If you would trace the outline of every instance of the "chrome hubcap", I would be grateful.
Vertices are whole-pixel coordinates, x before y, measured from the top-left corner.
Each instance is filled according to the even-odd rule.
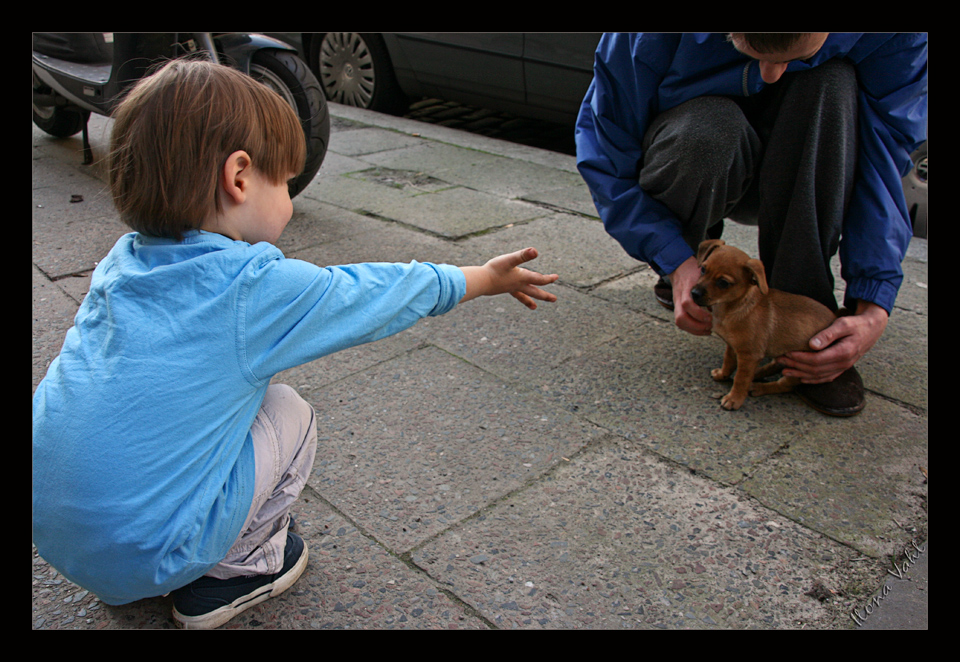
[[[375,86],[375,75],[372,57],[366,44],[358,33],[326,33],[320,48],[320,66],[321,82],[330,100],[339,103],[366,108],[370,106]]]

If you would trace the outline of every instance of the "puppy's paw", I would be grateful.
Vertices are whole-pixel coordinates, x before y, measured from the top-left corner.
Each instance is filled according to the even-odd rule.
[[[753,382],[750,387],[749,392],[750,396],[759,396],[773,394],[786,393],[792,391],[796,384],[799,383],[799,379],[785,377],[781,377],[779,380],[771,382]]]
[[[722,368],[711,369],[711,377],[716,381],[725,381],[729,379],[731,373],[725,373]]]
[[[731,391],[721,399],[721,405],[724,409],[731,410],[737,410],[742,406],[746,398],[735,394]]]

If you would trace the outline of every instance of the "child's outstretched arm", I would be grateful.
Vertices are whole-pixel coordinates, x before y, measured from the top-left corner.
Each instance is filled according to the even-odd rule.
[[[538,287],[555,282],[559,276],[555,274],[551,275],[542,275],[519,266],[539,256],[535,248],[527,248],[520,251],[495,257],[482,266],[468,267],[461,268],[466,278],[466,293],[461,303],[480,296],[508,293],[533,311],[537,306],[534,299],[550,302],[556,302],[556,296]]]

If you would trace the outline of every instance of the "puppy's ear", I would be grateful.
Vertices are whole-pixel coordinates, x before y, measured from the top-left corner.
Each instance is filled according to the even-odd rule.
[[[713,250],[726,243],[721,239],[711,239],[701,242],[698,248],[697,259],[698,265],[702,265]]]
[[[744,267],[748,279],[756,283],[764,295],[768,294],[769,289],[767,284],[764,267],[761,261],[752,257],[746,263]]]

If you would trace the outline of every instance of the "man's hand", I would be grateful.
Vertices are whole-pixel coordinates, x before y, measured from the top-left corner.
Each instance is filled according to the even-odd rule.
[[[785,366],[782,375],[801,378],[801,382],[810,384],[830,382],[852,366],[874,345],[884,332],[888,319],[888,313],[881,307],[869,302],[859,301],[856,314],[838,318],[831,326],[814,336],[810,342],[811,351],[798,351],[790,352],[776,360]]]
[[[467,283],[465,296],[461,299],[461,303],[480,296],[508,293],[532,310],[538,308],[534,299],[550,302],[556,302],[556,296],[538,287],[555,282],[559,275],[542,275],[519,266],[536,258],[538,254],[535,248],[527,248],[520,251],[495,257],[481,267],[462,267]]]
[[[691,297],[690,293],[700,276],[700,268],[697,263],[696,257],[692,256],[685,261],[669,276],[673,291],[675,325],[681,329],[695,335],[705,336],[711,334],[712,324],[712,315],[706,310],[695,303]]]

